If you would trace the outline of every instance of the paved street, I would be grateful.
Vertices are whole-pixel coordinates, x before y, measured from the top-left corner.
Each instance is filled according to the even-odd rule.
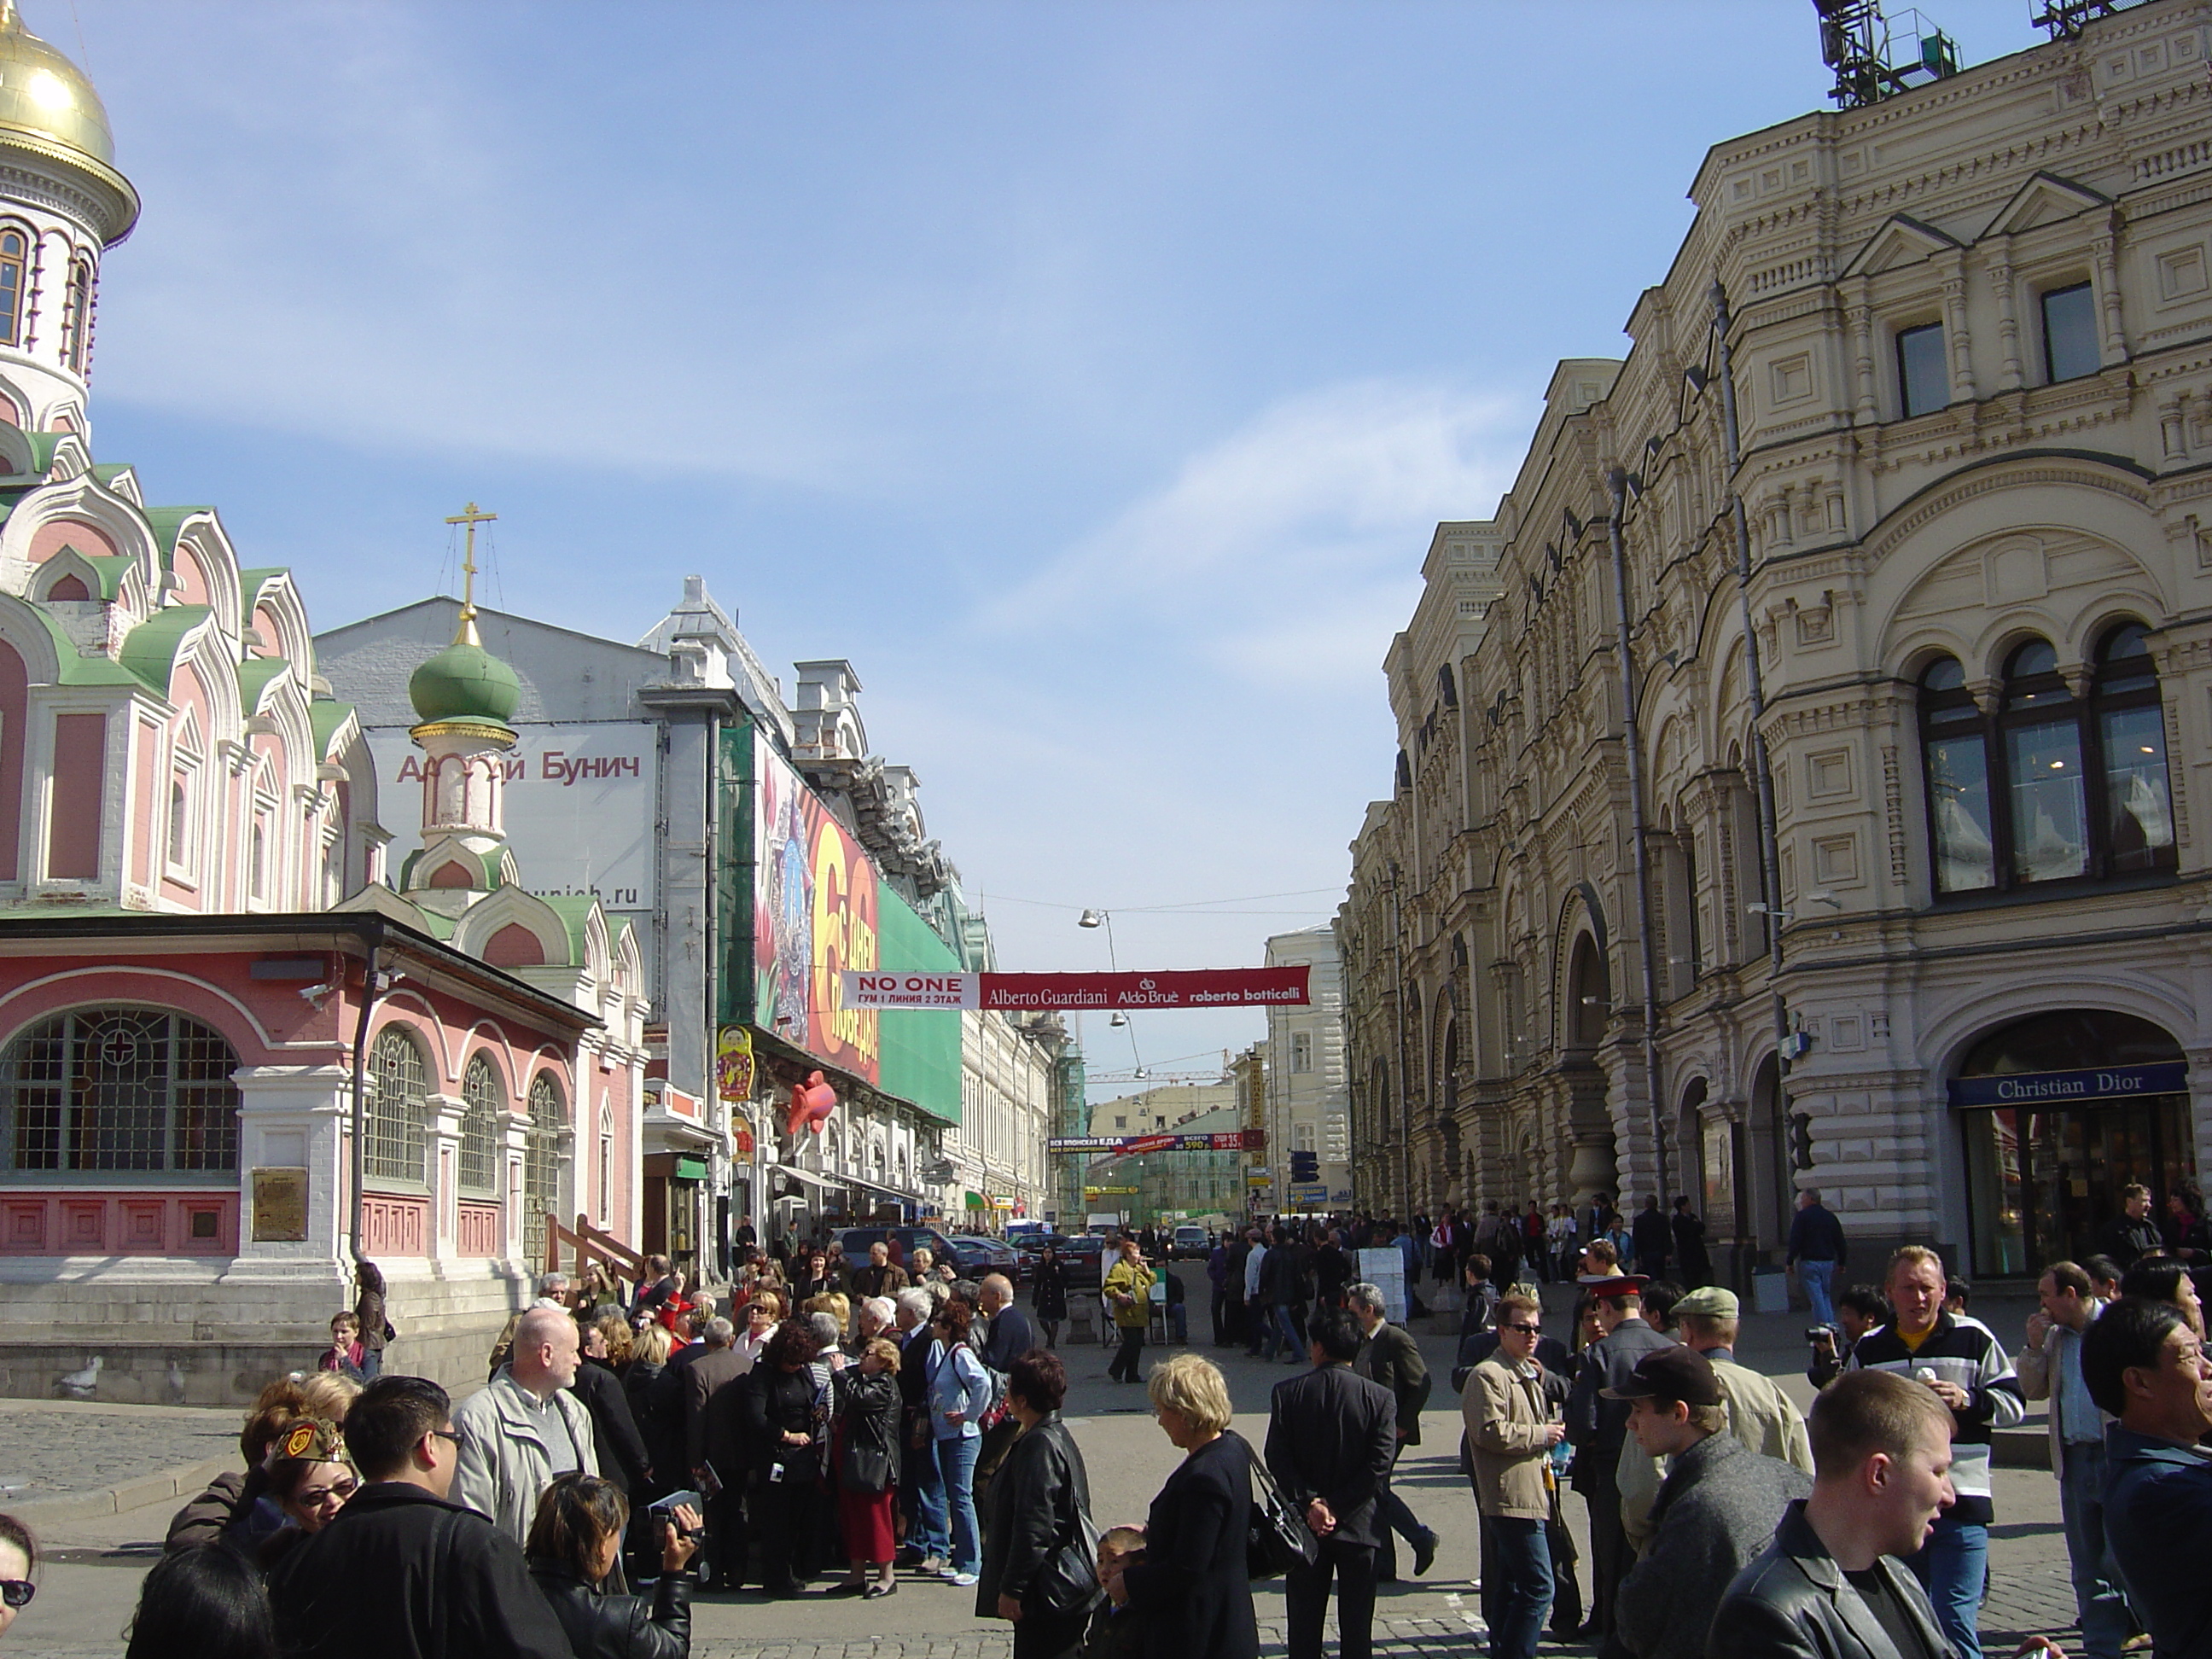
[[[751,1595],[708,1598],[699,1604],[693,1650],[700,1656],[781,1659],[998,1659],[1011,1650],[1007,1631],[972,1616],[972,1593],[908,1577],[890,1601],[859,1601],[810,1596],[770,1603]],[[62,1493],[87,1494],[127,1475],[147,1476],[222,1449],[236,1423],[223,1413],[61,1406],[0,1406],[0,1473],[40,1482],[36,1516]],[[1378,1606],[1380,1650],[1395,1655],[1462,1654],[1475,1650],[1477,1539],[1470,1495],[1455,1469],[1456,1402],[1445,1380],[1454,1345],[1447,1336],[1427,1335],[1424,1346],[1440,1377],[1421,1452],[1401,1464],[1401,1490],[1445,1540],[1430,1576],[1386,1587]],[[141,1576],[179,1500],[169,1497],[118,1512],[39,1522],[54,1553],[38,1598],[9,1633],[9,1659],[76,1659],[118,1653]],[[2054,1486],[2040,1470],[1998,1469],[1991,1552],[1992,1586],[1983,1628],[1992,1638],[2040,1632],[2061,1635],[2072,1615]],[[1066,1351],[1075,1382],[1067,1413],[1087,1460],[1099,1524],[1141,1520],[1176,1455],[1149,1418],[1141,1391],[1105,1380],[1106,1352],[1089,1346]],[[1802,1315],[1752,1319],[1741,1357],[1788,1384],[1802,1404],[1812,1396],[1799,1371]],[[1256,1443],[1265,1435],[1267,1393],[1289,1370],[1244,1358],[1241,1350],[1224,1355],[1243,1432]],[[1258,1602],[1267,1651],[1284,1650],[1280,1583],[1259,1586]],[[2015,1341],[2026,1303],[1978,1309],[2000,1333]],[[1579,1504],[1570,1505],[1579,1533]]]

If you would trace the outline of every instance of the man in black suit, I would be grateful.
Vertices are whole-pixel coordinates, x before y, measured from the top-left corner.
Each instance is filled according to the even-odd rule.
[[[702,1577],[709,1587],[734,1590],[743,1579],[746,1553],[742,1505],[742,1441],[738,1398],[733,1386],[740,1374],[741,1361],[734,1347],[735,1332],[729,1320],[717,1317],[709,1321],[703,1333],[702,1352],[681,1372],[687,1468],[690,1482],[715,1493],[707,1500],[705,1517],[709,1534],[708,1565]],[[718,1489],[701,1474],[710,1464],[720,1486]],[[672,1485],[683,1485],[684,1477],[672,1471],[667,1477]]]
[[[1364,1339],[1357,1321],[1343,1309],[1319,1309],[1308,1321],[1309,1349],[1314,1370],[1277,1386],[1273,1395],[1265,1460],[1288,1503],[1301,1510],[1321,1544],[1316,1565],[1292,1564],[1286,1582],[1289,1659],[1322,1659],[1324,1619],[1333,1577],[1337,1593],[1340,1659],[1370,1659],[1379,1526],[1378,1501],[1396,1453],[1396,1401],[1390,1389],[1354,1373],[1352,1365]]]
[[[1431,1379],[1418,1342],[1410,1332],[1386,1322],[1383,1292],[1375,1285],[1361,1282],[1348,1286],[1345,1304],[1359,1324],[1364,1341],[1353,1369],[1392,1391],[1396,1407],[1396,1444],[1401,1449],[1420,1445],[1420,1414],[1431,1390]],[[1433,1562],[1439,1541],[1434,1529],[1425,1527],[1386,1482],[1379,1497],[1377,1582],[1395,1582],[1398,1577],[1393,1533],[1403,1535],[1413,1548],[1414,1576],[1424,1576]]]
[[[1648,1353],[1675,1346],[1641,1318],[1641,1294],[1647,1281],[1639,1276],[1624,1276],[1590,1284],[1586,1287],[1607,1334],[1583,1352],[1566,1411],[1566,1438],[1576,1449],[1571,1483],[1588,1505],[1591,1545],[1590,1618],[1583,1635],[1603,1646],[1613,1631],[1613,1596],[1634,1561],[1623,1521],[1616,1469],[1627,1430],[1628,1402],[1606,1394],[1632,1381],[1637,1363]]]
[[[1014,1361],[1036,1346],[1034,1329],[1026,1314],[1014,1304],[1012,1285],[1003,1274],[992,1273],[981,1281],[978,1306],[988,1320],[988,1330],[980,1354],[986,1366],[1003,1375],[1010,1372]]]

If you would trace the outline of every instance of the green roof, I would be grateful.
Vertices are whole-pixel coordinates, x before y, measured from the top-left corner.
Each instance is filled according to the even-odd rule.
[[[121,665],[164,697],[168,697],[176,655],[186,635],[212,614],[206,605],[179,605],[167,608],[131,630],[124,641],[120,654]]]
[[[215,513],[212,506],[195,506],[148,507],[143,514],[153,532],[165,571],[173,568],[173,551],[183,526],[189,519]]]
[[[538,896],[562,921],[569,936],[571,954],[568,965],[582,967],[587,960],[588,919],[599,902],[590,895]]]
[[[239,669],[242,711],[248,718],[258,712],[260,700],[270,684],[283,675],[291,666],[286,660],[272,658],[252,658],[240,664]]]
[[[71,545],[66,545],[53,556],[58,556],[60,552],[72,553],[91,568],[99,588],[99,598],[107,603],[115,603],[118,598],[123,580],[136,563],[135,558],[127,555],[88,555]]]
[[[356,714],[355,705],[325,698],[314,700],[309,706],[309,717],[319,757],[328,757],[332,739]]]
[[[289,575],[289,568],[283,567],[240,568],[239,573],[241,599],[240,630],[252,627],[252,617],[263,589],[271,580]]]
[[[96,464],[89,469],[96,480],[103,485],[112,484],[115,479],[125,474],[135,471],[131,464],[125,463]]]

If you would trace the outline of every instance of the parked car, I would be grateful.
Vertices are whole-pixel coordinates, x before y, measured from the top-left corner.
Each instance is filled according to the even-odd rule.
[[[869,1249],[876,1243],[890,1242],[893,1263],[904,1267],[910,1266],[910,1253],[917,1247],[928,1248],[935,1260],[957,1261],[957,1256],[948,1237],[929,1227],[888,1227],[878,1225],[847,1228],[837,1234],[847,1261],[857,1267],[867,1264]]]
[[[962,1278],[978,1281],[988,1273],[999,1273],[1012,1279],[1018,1276],[1018,1259],[1015,1251],[1002,1240],[981,1236],[952,1235],[949,1240]]]
[[[1064,1257],[1070,1242],[1066,1236],[1047,1231],[1027,1232],[1010,1239],[1017,1256],[1018,1266],[1018,1282],[1026,1282],[1034,1277],[1036,1267],[1047,1246],[1054,1247]]]
[[[1170,1259],[1206,1260],[1210,1256],[1212,1244],[1212,1237],[1203,1226],[1187,1224],[1177,1225],[1174,1230],[1169,1249]]]
[[[1060,1255],[1067,1269],[1067,1279],[1071,1288],[1096,1288],[1103,1285],[1106,1239],[1098,1234],[1085,1234],[1061,1241]]]

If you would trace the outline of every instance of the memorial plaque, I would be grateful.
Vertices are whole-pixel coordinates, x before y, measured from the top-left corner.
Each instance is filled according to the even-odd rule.
[[[307,1240],[309,1172],[306,1168],[255,1168],[251,1171],[252,1238],[254,1242],[302,1242]]]

